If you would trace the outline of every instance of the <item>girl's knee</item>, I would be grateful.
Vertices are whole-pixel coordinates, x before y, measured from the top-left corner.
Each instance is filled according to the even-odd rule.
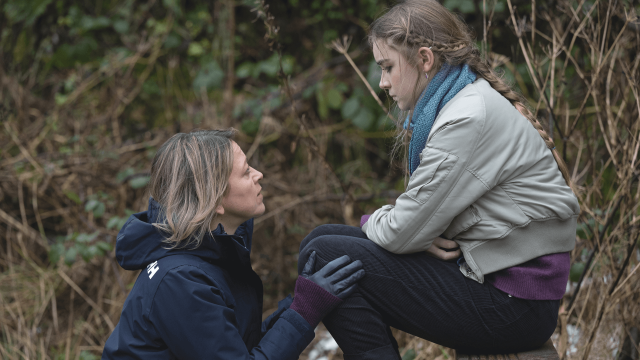
[[[355,227],[341,224],[325,224],[317,227],[309,233],[301,243],[300,250],[301,253],[307,247],[309,243],[315,239],[320,237],[329,235],[337,237],[353,237],[366,239],[366,235],[362,232],[360,228]]]
[[[320,268],[327,263],[344,255],[348,255],[352,261],[357,260],[364,260],[370,257],[370,254],[376,250],[371,248],[378,247],[374,243],[367,239],[346,236],[334,235],[322,235],[308,242],[305,247],[301,249],[299,256],[299,272],[301,271],[311,253],[315,251],[317,256],[316,269]]]
[[[314,229],[305,237],[301,243],[299,250],[301,254],[303,250],[311,241],[320,236],[329,234],[332,230],[333,224],[324,224],[319,226]]]
[[[349,255],[344,243],[347,243],[343,237],[331,235],[322,235],[303,242],[300,249],[298,264],[298,272],[300,273],[302,270],[312,252],[316,251],[316,270],[322,267],[327,263],[343,255]]]

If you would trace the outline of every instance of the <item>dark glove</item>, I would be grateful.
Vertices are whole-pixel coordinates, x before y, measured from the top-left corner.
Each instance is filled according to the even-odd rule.
[[[301,315],[311,326],[315,327],[325,315],[329,312],[357,289],[357,282],[364,276],[364,272],[361,261],[357,261],[351,262],[350,258],[346,255],[330,262],[320,270],[313,274],[312,273],[315,267],[316,253],[312,252],[301,274],[296,282],[294,302],[289,307]]]
[[[312,273],[315,267],[316,257],[315,250],[309,257],[304,269],[300,275],[310,280],[332,295],[342,299],[344,299],[351,295],[357,288],[357,282],[366,274],[362,268],[362,262],[358,260],[352,262],[348,255],[343,256],[330,262],[321,269],[314,273]]]

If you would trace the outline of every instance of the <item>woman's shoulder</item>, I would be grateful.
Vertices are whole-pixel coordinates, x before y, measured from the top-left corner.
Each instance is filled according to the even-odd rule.
[[[225,280],[224,270],[221,267],[198,256],[187,254],[177,254],[175,255],[166,257],[158,261],[158,266],[162,266],[166,267],[165,276],[178,277],[185,277],[199,279],[206,282],[218,283]]]
[[[150,263],[141,273],[136,281],[135,292],[150,294],[156,294],[168,288],[170,293],[180,287],[193,285],[197,287],[203,286],[216,288],[223,292],[228,288],[225,279],[224,270],[219,267],[204,260],[197,256],[184,254],[175,254],[177,255],[167,256]]]

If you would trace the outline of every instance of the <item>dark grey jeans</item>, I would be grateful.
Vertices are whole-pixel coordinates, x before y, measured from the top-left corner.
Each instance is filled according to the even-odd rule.
[[[390,331],[390,326],[439,344],[460,350],[490,353],[505,353],[528,350],[542,345],[552,334],[556,326],[559,301],[543,300],[526,300],[512,297],[488,284],[480,284],[463,276],[455,262],[442,261],[428,256],[424,252],[404,255],[390,253],[367,239],[360,228],[343,225],[322,225],[312,231],[303,241],[300,248],[299,273],[310,253],[315,250],[319,258],[316,264],[317,270],[330,261],[345,254],[363,262],[366,275],[360,282],[358,291],[343,302],[324,318],[323,322],[343,351],[346,359],[399,359],[398,346]]]

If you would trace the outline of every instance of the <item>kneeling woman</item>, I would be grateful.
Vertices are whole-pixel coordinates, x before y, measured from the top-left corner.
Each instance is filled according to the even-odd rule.
[[[448,347],[481,352],[509,352],[526,350],[543,344],[555,330],[560,300],[564,294],[569,271],[570,252],[574,246],[579,204],[570,187],[566,169],[553,144],[538,122],[524,107],[519,96],[484,62],[466,25],[435,0],[408,0],[398,4],[371,25],[370,39],[375,59],[382,68],[380,87],[387,90],[400,109],[410,113],[403,127],[413,130],[409,150],[410,179],[406,190],[396,201],[375,211],[361,229],[342,225],[324,225],[314,230],[301,244],[300,262],[315,250],[321,264],[345,254],[361,260],[368,275],[359,285],[359,291],[337,307],[323,321],[345,353],[345,359],[399,359],[397,345],[389,330],[389,325]]]
[[[123,268],[130,270],[143,269],[125,303],[119,323],[105,345],[102,359],[296,359],[314,337],[314,329],[324,315],[355,291],[357,281],[364,276],[361,263],[343,255],[315,272],[315,253],[310,256],[302,273],[296,283],[295,298],[288,297],[280,302],[278,310],[262,322],[262,282],[249,263],[252,242],[253,218],[265,212],[259,183],[263,174],[247,165],[245,154],[232,139],[233,131],[222,131],[201,131],[175,135],[160,148],[152,163],[148,211],[131,216],[118,235],[115,255]]]

